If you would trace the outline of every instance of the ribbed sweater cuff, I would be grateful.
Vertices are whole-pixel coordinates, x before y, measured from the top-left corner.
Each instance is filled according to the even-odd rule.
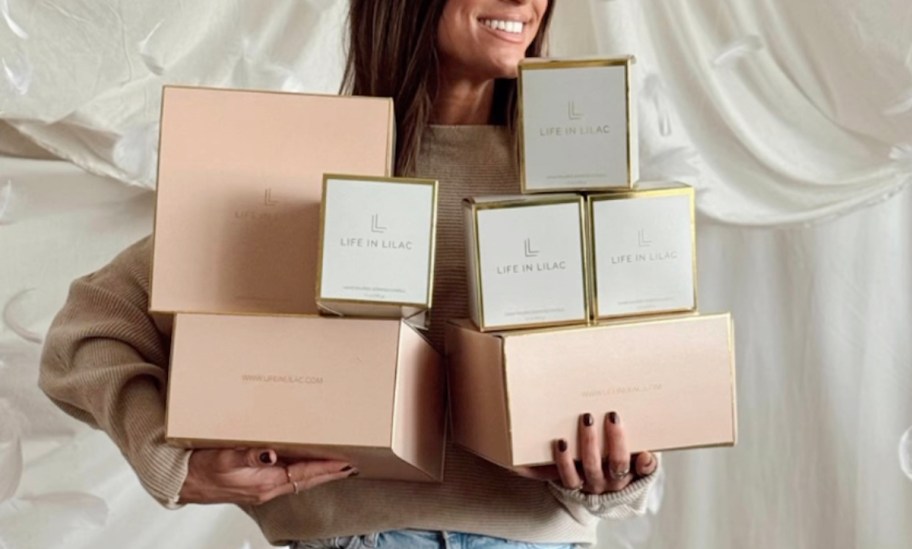
[[[154,447],[147,455],[142,466],[144,473],[141,478],[141,482],[152,496],[167,509],[177,509],[185,505],[179,502],[179,495],[187,475],[189,466],[190,450],[163,445]]]
[[[627,486],[622,490],[598,495],[587,494],[578,489],[574,490],[566,488],[559,484],[554,482],[549,483],[550,488],[559,500],[572,504],[580,505],[593,515],[600,518],[622,519],[645,514],[648,502],[648,498],[650,489],[657,479],[661,464],[661,455],[655,454],[658,462],[656,469],[651,475],[638,479]]]

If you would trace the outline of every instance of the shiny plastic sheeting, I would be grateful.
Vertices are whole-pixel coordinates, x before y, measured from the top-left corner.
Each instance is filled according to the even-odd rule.
[[[193,1],[127,2],[111,0],[71,3],[0,0],[0,116],[8,120],[24,135],[42,147],[92,172],[148,188],[154,187],[156,142],[149,127],[158,123],[161,85],[180,84],[336,93],[341,76],[343,53],[342,27],[347,3],[342,0],[269,0],[254,2]],[[14,23],[22,32],[3,32],[4,21]]]
[[[700,175],[689,180],[701,189],[697,208],[705,215],[727,224],[779,226],[827,219],[889,197],[910,181],[909,166],[890,157],[891,149],[912,142],[912,5],[906,0],[859,2],[852,0],[749,0],[734,2],[727,0],[619,0],[611,2],[585,1],[591,11],[598,51],[605,53],[636,52],[640,72],[661,75],[676,115],[675,132],[657,140],[699,151]]]
[[[105,265],[118,251],[151,232],[153,194],[87,173],[66,162],[0,157],[0,179],[13,182],[12,222],[0,226],[0,308],[6,308],[5,323],[0,322],[0,549],[93,549],[114,547],[136,549],[234,547],[265,549],[269,546],[253,522],[234,506],[188,506],[177,513],[165,510],[145,492],[121,454],[105,433],[65,415],[38,388],[40,341],[66,297],[71,280]]]
[[[0,182],[0,225],[9,223],[8,214],[7,212],[11,209],[10,206],[13,200],[13,188],[11,179],[4,182]]]
[[[704,216],[737,225],[779,225],[828,219],[893,195],[910,179],[909,164],[890,153],[912,145],[912,37],[908,28],[912,7],[906,0],[861,3],[850,0],[749,0],[735,3],[724,0],[588,0],[558,4],[553,54],[636,53],[641,87],[643,172],[654,178],[682,179],[701,188],[698,206]],[[160,84],[169,83],[335,92],[341,74],[346,0],[238,2],[178,1],[121,3],[111,0],[65,5],[8,0],[0,6],[8,32],[1,33],[0,110],[26,135],[48,149],[92,171],[148,187],[154,186],[154,150],[143,129],[157,120]]]
[[[909,165],[890,153],[912,143],[912,36],[908,28],[912,7],[906,0],[859,3],[853,0],[760,1],[696,0],[583,0],[558,4],[553,55],[635,53],[641,90],[643,173],[659,179],[683,179],[701,189],[697,207],[709,218],[736,225],[778,225],[825,220],[891,196],[910,180]],[[125,3],[105,0],[64,5],[8,0],[0,6],[9,32],[0,33],[0,84],[4,84],[0,110],[20,131],[44,147],[92,171],[148,187],[154,186],[154,149],[144,129],[157,121],[160,85],[176,83],[302,91],[335,92],[341,76],[346,0],[270,0],[263,2],[170,1]]]
[[[912,479],[912,427],[909,430],[905,432],[900,441],[899,450],[899,455],[900,465],[903,472],[911,481]]]

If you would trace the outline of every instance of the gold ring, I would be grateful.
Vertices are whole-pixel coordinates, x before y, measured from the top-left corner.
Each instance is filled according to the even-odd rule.
[[[611,475],[614,480],[621,480],[628,476],[630,472],[629,468],[625,469],[627,470],[619,471],[611,471]]]
[[[290,472],[287,466],[284,469],[287,479],[289,483],[293,483],[293,480],[290,474]]]
[[[293,490],[293,494],[295,494],[295,495],[299,493],[299,489],[298,484],[296,481],[292,481]]]

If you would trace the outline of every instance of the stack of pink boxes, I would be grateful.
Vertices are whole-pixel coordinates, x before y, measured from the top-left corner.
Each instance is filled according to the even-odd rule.
[[[446,412],[443,362],[416,328],[430,303],[437,182],[388,180],[393,165],[395,121],[392,100],[382,99],[169,87],[164,90],[150,311],[175,314],[168,398],[167,437],[172,443],[192,447],[273,447],[284,458],[306,457],[346,459],[361,471],[360,477],[435,482],[442,478]],[[396,258],[418,274],[393,288],[377,270],[361,269],[374,278],[344,279],[325,273],[345,271],[350,251]],[[403,200],[415,212],[408,227],[392,226]],[[319,316],[320,308],[358,315],[354,319]],[[372,192],[368,212],[358,197]],[[334,243],[321,245],[320,232]],[[330,176],[326,173],[355,174],[359,177]]]
[[[508,467],[551,463],[551,440],[565,438],[576,453],[574,431],[580,414],[616,411],[623,419],[631,452],[735,445],[736,437],[734,341],[731,315],[697,313],[694,190],[684,184],[639,182],[635,101],[631,75],[634,59],[529,60],[520,65],[521,114],[522,195],[466,199],[465,204],[472,320],[452,322],[447,331],[447,353],[454,440],[482,457]]]

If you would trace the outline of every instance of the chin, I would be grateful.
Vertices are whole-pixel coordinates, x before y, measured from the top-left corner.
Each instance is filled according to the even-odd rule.
[[[504,79],[508,80],[511,79],[515,79],[519,77],[518,67],[514,67],[511,69],[505,69],[497,72],[493,74],[491,79],[495,79],[500,80]]]
[[[523,58],[524,57],[510,57],[512,58],[500,59],[493,64],[492,77],[498,79],[514,79],[518,77],[519,65]]]

